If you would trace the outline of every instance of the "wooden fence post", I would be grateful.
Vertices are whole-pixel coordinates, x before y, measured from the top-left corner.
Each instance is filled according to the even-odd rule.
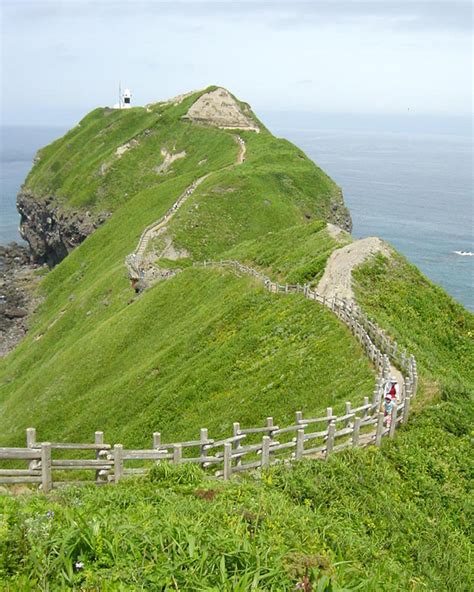
[[[239,435],[240,431],[240,423],[238,422],[234,422],[233,425],[233,436],[235,437]],[[234,441],[234,450],[236,453],[241,446],[240,441]],[[239,456],[236,460],[236,465],[239,466],[242,464],[242,460]]]
[[[273,417],[267,417],[266,420],[266,427],[271,428],[274,426]],[[267,435],[272,439],[273,439],[273,431],[270,430]]]
[[[201,428],[200,431],[200,443],[201,441],[200,448],[200,456],[203,457],[206,455],[206,443],[208,439],[208,429],[206,428]]]
[[[262,444],[261,467],[264,468],[268,468],[270,463],[270,446],[271,438],[268,436],[263,436],[262,440]]]
[[[104,432],[102,431],[96,431],[94,435],[94,440],[95,444],[103,444],[104,442]],[[100,470],[96,470],[95,477],[96,483],[100,483],[102,474]],[[102,456],[101,454],[101,450],[100,449],[96,449],[96,460],[100,460]]]
[[[359,444],[360,426],[361,422],[361,418],[357,416],[355,419],[352,437],[352,446],[356,448]]]
[[[298,460],[302,458],[303,457],[304,449],[304,431],[303,429],[299,429],[298,431],[297,429],[296,446],[295,459]]]
[[[379,411],[378,418],[376,432],[375,440],[375,444],[376,446],[380,446],[381,444],[384,427],[384,413]]]
[[[409,413],[410,407],[410,397],[406,394],[404,401],[403,414],[402,419],[402,423],[405,424],[408,422]]]
[[[120,481],[123,476],[123,444],[115,444],[113,449],[114,465],[114,482],[117,483]]]
[[[153,432],[153,446],[152,444],[153,449],[159,449],[161,445],[161,433],[159,432]]]
[[[333,411],[332,407],[328,407],[326,411],[328,420],[328,424],[327,428],[329,429],[329,427],[332,421]]]
[[[302,411],[296,411],[295,416],[295,420],[296,424],[298,424],[302,423]]]
[[[232,472],[231,461],[232,463],[232,447],[231,443],[224,443],[223,470],[223,479],[227,481],[230,479]]]
[[[42,489],[44,493],[48,493],[51,489],[53,484],[52,477],[51,445],[49,442],[41,443],[41,467]]]
[[[182,445],[178,443],[173,445],[173,464],[177,465],[181,463],[182,455]]]
[[[34,448],[36,443],[36,429],[31,427],[26,429],[26,444],[27,448]]]
[[[391,438],[395,437],[395,433],[397,422],[397,404],[398,403],[394,402],[392,407],[390,423],[389,436]]]
[[[27,448],[34,448],[36,445],[36,429],[34,428],[27,428],[26,431],[26,444]],[[29,462],[29,470],[37,469],[38,465],[38,461],[37,460],[33,460]]]
[[[336,428],[336,424],[333,420],[329,425],[328,429],[328,433],[326,447],[326,461],[332,452],[333,451],[335,435]]]

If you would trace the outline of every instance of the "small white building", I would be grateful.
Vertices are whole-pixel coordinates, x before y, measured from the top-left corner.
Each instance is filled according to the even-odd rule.
[[[119,101],[119,103],[114,104],[113,107],[115,109],[126,109],[131,108],[131,103],[132,93],[130,89],[126,88],[123,92],[124,93],[120,92]]]

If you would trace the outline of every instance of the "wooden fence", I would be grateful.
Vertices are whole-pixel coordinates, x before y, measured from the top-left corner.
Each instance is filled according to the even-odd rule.
[[[71,483],[115,484],[127,476],[145,474],[156,462],[167,461],[174,464],[194,463],[226,480],[243,471],[268,467],[274,464],[305,458],[326,459],[332,454],[347,448],[380,445],[383,437],[394,437],[396,428],[408,420],[411,399],[416,395],[418,378],[415,359],[395,343],[353,303],[337,297],[328,300],[306,285],[280,285],[257,271],[235,261],[203,262],[196,265],[230,268],[235,272],[249,274],[260,280],[271,293],[299,293],[330,308],[350,329],[378,370],[375,386],[371,396],[366,396],[361,404],[355,405],[348,401],[342,413],[336,414],[328,407],[324,416],[304,418],[302,411],[296,411],[294,424],[280,427],[274,424],[272,417],[267,417],[264,426],[242,428],[238,422],[233,423],[232,435],[218,440],[210,439],[207,428],[201,428],[198,439],[181,442],[162,443],[160,432],[153,433],[151,449],[129,449],[120,444],[111,445],[104,442],[104,432],[95,432],[93,443],[37,442],[35,428],[26,429],[26,448],[0,448],[0,462],[7,461],[8,465],[26,463],[28,467],[0,469],[0,484],[39,484],[45,493],[52,488]],[[406,375],[399,400],[394,403],[390,416],[385,416],[382,409],[384,388],[392,363]],[[91,479],[86,480],[82,477],[87,471],[92,472]],[[69,473],[73,479],[66,478]]]

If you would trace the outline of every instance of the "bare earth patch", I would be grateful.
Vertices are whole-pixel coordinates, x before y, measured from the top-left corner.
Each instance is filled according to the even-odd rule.
[[[222,87],[201,96],[190,108],[185,117],[193,121],[200,123],[204,123],[227,129],[241,129],[259,132],[259,128],[253,120],[243,112],[240,106],[227,90]]]
[[[161,154],[164,158],[164,161],[158,166],[154,169],[156,173],[160,174],[164,174],[168,171],[172,163],[186,156],[186,152],[184,151],[177,153],[170,153],[164,148],[161,149]]]
[[[377,237],[369,237],[351,243],[341,248],[334,251],[327,262],[325,272],[318,285],[317,290],[320,294],[328,298],[336,296],[354,301],[354,295],[352,287],[352,270],[357,266],[361,264],[376,253],[381,253],[389,257],[391,253],[389,246]]]

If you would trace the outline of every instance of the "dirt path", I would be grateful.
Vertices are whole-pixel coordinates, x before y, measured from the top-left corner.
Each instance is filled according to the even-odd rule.
[[[336,296],[350,300],[355,300],[352,285],[352,270],[357,266],[363,263],[370,257],[377,253],[381,253],[390,257],[390,250],[387,244],[377,237],[371,237],[355,241],[333,252],[327,262],[325,271],[317,287],[318,293],[327,298],[332,298]]]
[[[218,170],[207,174],[199,178],[186,188],[173,205],[164,216],[143,231],[136,248],[134,252],[126,257],[125,262],[129,275],[132,280],[140,280],[143,274],[143,266],[145,254],[150,241],[161,232],[163,232],[166,226],[180,208],[194,192],[199,185]],[[226,166],[224,170],[244,163],[246,154],[246,146],[245,142],[240,136],[236,135],[235,140],[239,146],[239,151],[235,163],[230,165]]]
[[[327,262],[325,271],[317,287],[317,291],[323,296],[329,299],[337,297],[349,300],[355,301],[352,285],[352,273],[353,269],[377,253],[390,257],[391,253],[389,246],[377,237],[369,237],[351,243],[341,248],[334,251]],[[403,375],[395,366],[391,365],[390,369],[391,375],[395,377],[401,386],[404,384]]]

